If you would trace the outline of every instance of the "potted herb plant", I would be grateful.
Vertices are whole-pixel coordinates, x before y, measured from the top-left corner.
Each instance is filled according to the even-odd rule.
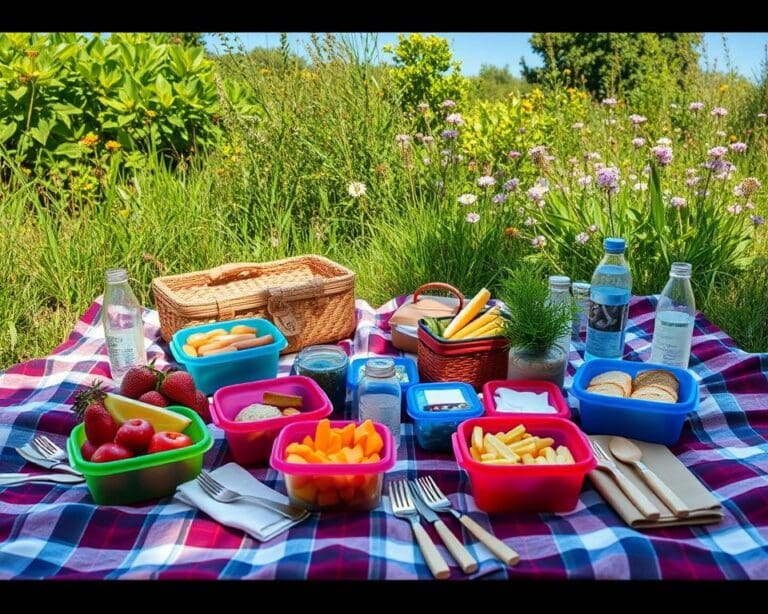
[[[505,315],[502,333],[509,343],[508,380],[541,380],[550,381],[562,388],[568,355],[557,343],[558,339],[570,329],[574,306],[570,303],[550,303],[548,286],[537,270],[518,269],[504,278],[497,296],[504,302],[508,311]]]

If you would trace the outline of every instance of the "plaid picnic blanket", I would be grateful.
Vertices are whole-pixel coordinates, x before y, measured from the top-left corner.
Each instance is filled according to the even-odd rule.
[[[406,423],[396,465],[387,476],[398,478],[432,474],[457,506],[522,554],[521,564],[508,570],[464,532],[463,539],[481,564],[473,577],[496,578],[739,579],[768,577],[768,355],[748,354],[738,349],[730,338],[699,314],[694,333],[691,369],[701,384],[701,408],[688,420],[675,453],[717,497],[726,512],[724,521],[715,525],[671,528],[641,532],[628,528],[587,481],[576,509],[568,514],[525,513],[488,516],[476,508],[468,480],[450,454],[427,453],[417,448],[411,427]],[[123,579],[154,578],[183,579],[249,578],[272,579],[426,579],[431,577],[413,539],[409,525],[380,508],[368,513],[318,514],[268,542],[261,544],[237,530],[221,526],[204,514],[169,498],[135,506],[94,506],[85,485],[27,484],[0,489],[0,578]],[[0,374],[0,471],[30,470],[14,450],[39,433],[46,433],[62,445],[76,421],[69,409],[76,391],[97,378],[110,381],[98,299],[85,313],[67,340],[47,357],[16,365]],[[354,338],[341,343],[350,355],[399,354],[389,343],[388,319],[405,297],[400,297],[375,310],[363,301],[357,301],[358,326]],[[655,297],[637,297],[632,300],[627,336],[628,360],[648,360]],[[157,312],[146,310],[145,325],[148,353],[162,367],[169,362],[168,346],[159,341]],[[206,469],[231,461],[223,432],[211,425],[216,443],[203,460]],[[255,469],[251,472],[270,486],[285,492],[281,477],[271,469]],[[280,374],[288,373],[294,356],[284,356],[280,363]],[[569,379],[583,359],[572,350]],[[429,530],[447,562],[453,562],[430,526]],[[463,529],[453,518],[444,518],[456,534]],[[466,577],[452,564],[452,578]]]

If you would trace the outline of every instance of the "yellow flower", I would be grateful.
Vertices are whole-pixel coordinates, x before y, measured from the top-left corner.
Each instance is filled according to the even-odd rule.
[[[80,139],[79,144],[85,147],[92,148],[99,140],[99,136],[92,132],[89,132],[87,135]]]
[[[158,115],[157,114],[155,111],[151,110],[146,110],[145,115],[150,118],[154,118]]]
[[[264,67],[260,69],[260,71],[261,75],[265,76],[269,74],[270,72],[268,68]]]
[[[31,169],[27,168],[22,166],[21,169],[23,173],[27,176],[29,176],[31,173]]]
[[[571,74],[571,69],[567,68],[564,68],[563,70],[563,74],[567,76]]]
[[[736,135],[731,134],[729,137],[729,142],[733,143],[737,141],[738,139]]]
[[[108,151],[113,152],[118,150],[121,148],[121,144],[118,142],[114,140],[110,140],[105,143],[105,147]]]
[[[533,104],[528,100],[523,100],[521,104],[521,108],[524,112],[529,113],[531,112],[533,108]]]
[[[39,51],[31,49],[25,51],[25,55],[30,58],[35,58],[39,56]]]
[[[129,211],[127,208],[123,208],[125,209],[122,209],[118,212],[121,217],[126,218],[128,217],[130,212]]]
[[[720,93],[723,94],[727,93],[729,90],[729,85],[727,84],[722,84],[719,89],[720,89]]]
[[[507,227],[504,231],[505,235],[509,238],[512,239],[517,238],[520,234],[519,230],[515,227]]]

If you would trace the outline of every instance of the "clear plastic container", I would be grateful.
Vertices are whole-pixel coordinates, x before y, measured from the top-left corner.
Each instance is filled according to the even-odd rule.
[[[452,438],[453,449],[459,466],[467,472],[477,507],[487,513],[516,512],[568,512],[576,507],[586,474],[595,468],[596,461],[589,442],[583,433],[571,421],[554,417],[542,417],[494,416],[469,419],[461,423]],[[575,464],[551,465],[487,465],[473,459],[469,451],[472,430],[475,425],[481,426],[484,432],[507,431],[522,423],[531,434],[555,439],[554,446],[566,445],[574,457]]]
[[[674,367],[649,363],[602,359],[596,359],[582,365],[576,373],[570,393],[578,400],[581,427],[586,433],[620,435],[635,439],[672,446],[678,441],[687,415],[698,408],[699,400],[699,386],[688,371]],[[608,396],[591,393],[586,390],[592,378],[606,371],[623,371],[634,377],[638,372],[653,369],[668,370],[678,378],[679,386],[677,403],[667,403],[636,399]]]
[[[690,281],[692,266],[688,263],[672,263],[670,277],[660,297],[657,305],[650,362],[687,369],[689,362],[696,309],[694,296]]]
[[[130,286],[126,270],[122,268],[106,270],[106,287],[103,301],[102,320],[108,352],[111,376],[116,386],[120,386],[125,375],[132,367],[147,364],[142,317],[142,308]]]
[[[262,318],[245,318],[229,321],[217,322],[181,329],[174,334],[170,344],[174,359],[188,371],[194,380],[196,388],[209,396],[222,387],[250,381],[267,379],[276,377],[280,352],[287,347],[288,343],[285,337],[275,325]],[[193,334],[221,328],[228,330],[239,323],[256,329],[256,336],[272,335],[274,342],[263,346],[244,349],[234,352],[218,354],[201,357],[192,357],[182,350],[187,338]]]
[[[211,413],[213,423],[224,431],[234,460],[241,465],[267,464],[273,444],[281,429],[291,423],[302,421],[312,421],[313,426],[319,420],[328,416],[332,411],[332,406],[326,394],[314,380],[304,376],[289,376],[273,379],[251,382],[224,387],[214,392]],[[302,413],[250,422],[236,422],[235,418],[241,410],[251,404],[263,402],[264,393],[268,391],[299,396],[303,399]]]
[[[484,411],[483,405],[471,385],[461,382],[442,382],[440,383],[426,383],[414,385],[408,390],[407,397],[408,414],[414,420],[414,429],[418,444],[422,449],[433,451],[451,451],[451,437],[461,422],[469,418],[482,415]],[[452,394],[468,407],[438,409],[432,406],[439,404],[430,404],[430,394],[449,394],[452,391],[456,391]]]
[[[193,444],[184,448],[143,455],[127,459],[101,463],[87,461],[82,457],[81,448],[86,438],[82,422],[74,427],[67,442],[67,450],[72,467],[82,472],[86,480],[86,484],[95,503],[103,505],[118,505],[129,504],[172,495],[179,484],[195,478],[201,472],[203,456],[213,445],[213,439],[205,424],[195,411],[182,406],[170,406],[165,409],[177,412],[193,420],[184,432],[192,439]]]
[[[378,422],[373,425],[384,442],[379,461],[372,463],[346,464],[324,463],[320,464],[290,463],[285,460],[285,449],[290,443],[301,442],[306,435],[314,437],[317,426],[317,422],[294,422],[282,430],[273,447],[270,462],[272,468],[283,473],[287,494],[292,504],[314,511],[368,511],[380,506],[385,472],[395,465],[395,450],[393,436],[386,427]],[[361,424],[353,421],[331,421],[331,428],[342,428],[348,424]]]
[[[384,424],[392,433],[397,448],[400,444],[401,408],[401,387],[396,375],[394,360],[390,358],[369,358],[366,363],[365,373],[358,387],[358,417],[360,421],[370,420]]]
[[[495,380],[486,383],[483,388],[483,403],[486,414],[493,415],[515,417],[545,415],[569,419],[571,415],[570,409],[565,398],[557,385],[551,382],[536,380],[525,381],[521,380]],[[520,392],[547,393],[547,400],[553,411],[547,414],[539,412],[522,412],[498,411],[496,405],[496,392],[497,388],[505,388]]]
[[[604,241],[605,255],[596,269],[592,278],[590,293],[590,303],[584,360],[589,361],[595,358],[621,359],[624,353],[625,332],[631,295],[632,279],[629,267],[624,256],[626,245],[625,240],[620,238],[606,238]]]

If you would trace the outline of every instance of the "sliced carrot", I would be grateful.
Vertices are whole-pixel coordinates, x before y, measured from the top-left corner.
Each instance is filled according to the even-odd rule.
[[[368,456],[381,451],[383,447],[383,441],[380,435],[376,432],[367,437],[365,448],[365,455]]]
[[[353,448],[348,447],[342,448],[346,458],[346,462],[353,464],[359,463],[363,461],[364,455],[364,449],[359,444]]]
[[[306,435],[302,441],[302,445],[303,444],[314,450],[315,446],[314,441],[310,435]]]
[[[376,432],[371,420],[367,420],[356,427],[353,441],[355,445],[364,437],[370,436]]]
[[[290,463],[300,463],[305,464],[307,463],[307,459],[305,457],[298,454],[288,454],[286,458],[286,461]]]
[[[316,429],[315,440],[315,450],[327,450],[330,440],[331,431],[330,428],[330,422],[327,418],[319,421]]]
[[[331,432],[327,449],[328,455],[336,453],[340,451],[342,447],[342,436],[337,432]]]
[[[366,457],[361,461],[364,463],[373,463],[378,462],[380,461],[380,457],[378,453],[372,453],[372,454]]]
[[[337,451],[339,452],[329,453],[328,457],[332,463],[339,463],[343,464],[347,462],[346,457],[342,451]]]
[[[354,444],[355,425],[352,422],[341,429],[342,443],[343,446],[352,447]]]
[[[321,450],[314,450],[306,459],[311,463],[329,463],[330,461],[326,453]]]

